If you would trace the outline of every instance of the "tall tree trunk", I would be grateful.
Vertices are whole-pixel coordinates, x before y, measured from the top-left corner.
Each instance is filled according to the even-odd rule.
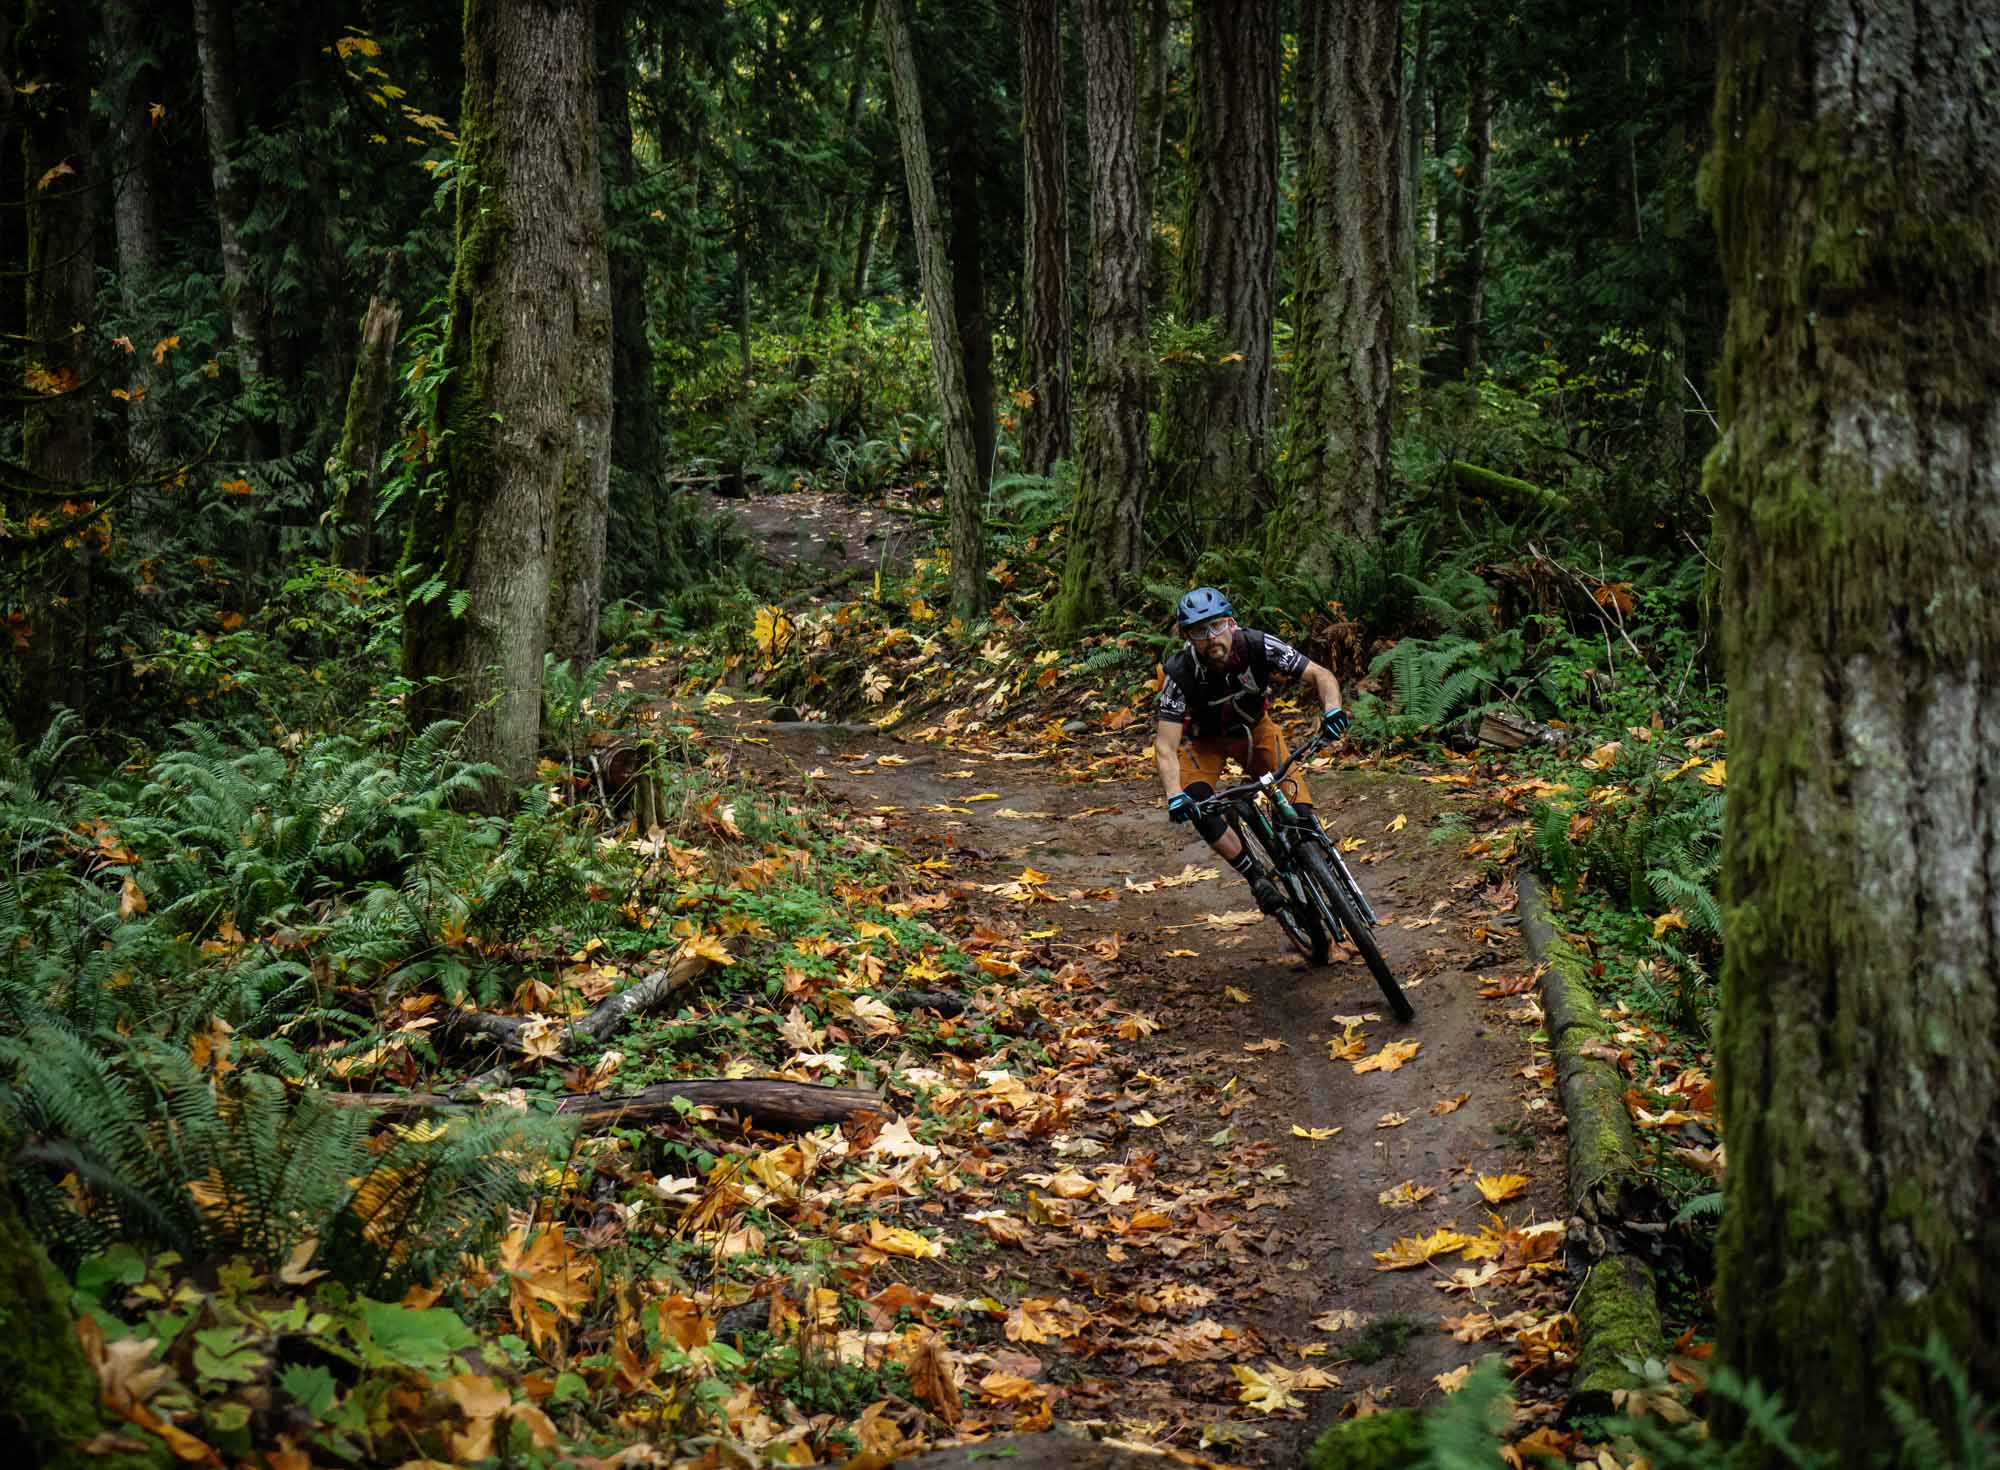
[[[1024,392],[1021,438],[1024,468],[1031,474],[1046,475],[1071,452],[1071,315],[1068,262],[1068,175],[1066,145],[1061,0],[1022,0],[1020,44],[1022,65],[1022,125],[1025,182],[1026,308]]]
[[[1147,414],[1152,375],[1144,295],[1146,221],[1142,215],[1136,86],[1137,62],[1130,8],[1121,0],[1081,0],[1079,15],[1084,54],[1091,182],[1091,245],[1087,367],[1083,391],[1084,422],[1078,500],[1069,528],[1063,590],[1053,617],[1059,634],[1069,635],[1104,616],[1137,577],[1143,557],[1142,524],[1148,476]]]
[[[1139,16],[1138,57],[1138,126],[1140,214],[1145,234],[1146,278],[1142,286],[1147,300],[1157,300],[1166,290],[1172,266],[1164,236],[1155,228],[1168,118],[1168,96],[1172,78],[1170,62],[1171,16],[1168,0],[1137,0]]]
[[[431,437],[443,461],[444,487],[415,506],[406,556],[405,667],[416,686],[409,702],[414,725],[445,716],[465,720],[467,754],[500,768],[485,797],[492,810],[506,805],[510,786],[532,773],[540,717],[557,499],[567,474],[581,473],[578,418],[586,394],[608,395],[606,347],[585,342],[607,328],[595,92],[591,73],[593,0],[466,0],[466,83],[458,185],[457,254],[445,355],[449,376],[439,394]]]
[[[403,309],[393,296],[400,288],[400,255],[384,271],[379,291],[371,296],[360,326],[360,343],[350,384],[341,439],[330,467],[337,484],[333,509],[336,523],[341,526],[340,557],[342,565],[367,574],[375,568],[375,511],[388,405],[395,388],[394,365]]]
[[[880,19],[892,87],[931,348],[933,376],[944,419],[954,608],[964,617],[976,616],[985,606],[983,524],[987,471],[976,450],[976,417],[968,389],[958,323],[950,247],[935,190],[919,80],[905,0],[881,0]]]
[[[1417,372],[1422,356],[1421,290],[1423,276],[1422,246],[1425,229],[1422,214],[1423,123],[1431,26],[1431,11],[1428,0],[1419,0],[1417,29],[1410,67],[1410,85],[1400,101],[1402,120],[1402,205],[1403,241],[1396,317],[1403,327],[1403,353],[1412,373]]]
[[[2000,1383],[2000,1115],[2000,807],[2000,410],[2000,112],[1992,99],[2000,13],[1982,0],[1882,0],[1857,9],[1827,0],[1754,0],[1725,14],[1708,183],[1731,297],[1720,394],[1723,438],[1708,460],[1708,486],[1717,507],[1731,743],[1723,873],[1726,944],[1718,1071],[1729,1156],[1719,1257],[1718,1359],[1779,1393],[1801,1439],[1858,1468],[1895,1443],[1880,1392],[1893,1388],[1936,1412],[1946,1397],[1904,1353],[1938,1333],[1976,1386]]]
[[[581,176],[572,182],[577,195],[575,216],[567,222],[573,282],[570,370],[557,384],[566,395],[573,437],[568,445],[556,502],[548,618],[548,647],[556,659],[570,663],[573,674],[580,678],[596,656],[609,516],[614,411],[614,323],[602,176],[602,134],[598,91],[587,90],[582,109],[591,144]],[[628,116],[629,100],[621,89],[616,109]],[[602,0],[580,0],[587,13]]]
[[[872,262],[881,229],[881,220],[886,205],[891,170],[879,162],[875,167],[860,218],[852,273],[843,293],[843,305],[851,307],[867,293]]]
[[[1209,362],[1184,367],[1169,376],[1162,418],[1161,486],[1175,503],[1221,520],[1268,501],[1278,161],[1279,6],[1276,0],[1195,0],[1193,33],[1193,104],[1188,128],[1185,212],[1174,300],[1176,312],[1184,323],[1214,322],[1217,348]]]
[[[627,40],[628,0],[598,0],[597,45],[600,125],[604,136],[604,178],[613,360],[611,465],[636,480],[638,493],[650,499],[656,492],[661,463],[659,408],[654,389],[646,285],[646,258],[628,236],[614,228],[617,210],[639,184],[631,111],[632,51]]]
[[[22,115],[26,241],[24,326],[26,341],[21,449],[26,469],[60,486],[74,486],[84,500],[98,471],[88,382],[91,372],[88,326],[94,315],[93,197],[100,172],[90,152],[88,11],[63,0],[30,0],[13,46]],[[80,708],[89,692],[85,679],[94,627],[89,601],[92,549],[85,537],[70,556],[51,552],[55,575],[41,578],[48,602],[34,613],[33,639],[14,676],[15,727],[24,732],[39,730],[58,701]]]
[[[1301,190],[1312,232],[1305,242],[1299,332],[1294,348],[1292,502],[1273,528],[1282,543],[1301,547],[1309,565],[1327,564],[1332,534],[1370,542],[1378,535],[1387,500],[1395,332],[1394,305],[1401,177],[1397,164],[1400,11],[1395,0],[1306,0],[1306,34],[1312,39],[1313,127]]]
[[[1466,118],[1464,141],[1467,162],[1459,193],[1459,256],[1455,272],[1454,309],[1454,345],[1458,373],[1469,378],[1477,374],[1481,359],[1485,276],[1484,243],[1485,195],[1490,173],[1491,135],[1490,71],[1483,28],[1475,31],[1468,55]]]
[[[160,267],[160,237],[155,176],[157,160],[154,123],[148,111],[148,86],[157,71],[148,57],[139,9],[133,0],[104,0],[103,17],[113,152],[112,202],[123,310],[128,318],[142,321],[147,314],[152,283]],[[163,376],[149,353],[134,352],[125,365],[131,397],[125,409],[127,459],[135,466],[164,467],[169,454],[167,426],[159,389]]]
[[[991,324],[986,297],[976,140],[968,133],[974,119],[970,109],[954,108],[950,114],[947,159],[948,183],[948,216],[955,315],[964,357],[966,390],[972,415],[974,455],[982,486],[990,481],[996,449],[995,394]]]
[[[252,392],[268,370],[265,305],[255,278],[246,234],[256,186],[234,156],[243,135],[237,98],[239,71],[233,24],[232,0],[193,0],[194,32],[201,73],[204,116],[224,274],[224,303],[229,319],[237,373],[246,392]],[[256,454],[261,435],[247,435],[242,453]]]
[[[857,200],[845,189],[827,200],[818,246],[818,256],[808,314],[811,321],[823,320],[833,289],[833,282],[845,261],[843,246],[857,212]],[[863,0],[852,60],[840,144],[843,151],[855,145],[867,86],[867,64],[875,18],[876,0]]]

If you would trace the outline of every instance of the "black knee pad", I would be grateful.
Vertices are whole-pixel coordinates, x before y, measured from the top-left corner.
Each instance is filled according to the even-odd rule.
[[[1220,811],[1210,811],[1196,815],[1194,822],[1197,831],[1208,841],[1212,843],[1220,839],[1229,824]],[[1206,800],[1213,795],[1213,788],[1208,782],[1198,781],[1184,787],[1185,794],[1198,803]]]

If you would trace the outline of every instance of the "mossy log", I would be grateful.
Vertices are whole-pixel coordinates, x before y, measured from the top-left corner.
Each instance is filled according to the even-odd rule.
[[[557,1116],[573,1119],[583,1128],[638,1127],[679,1118],[685,1105],[704,1106],[740,1115],[760,1127],[778,1131],[802,1131],[843,1122],[861,1113],[887,1111],[883,1098],[871,1089],[837,1088],[773,1078],[696,1078],[653,1085],[631,1093],[589,1092],[559,1098],[554,1109]],[[462,1112],[484,1106],[479,1100],[429,1093],[351,1093],[328,1095],[338,1105],[370,1108],[388,1121],[426,1113]]]
[[[1608,1038],[1580,956],[1555,934],[1536,878],[1523,871],[1517,877],[1523,933],[1530,959],[1542,968],[1541,998],[1568,1130],[1567,1202],[1583,1226],[1582,1241],[1594,1257],[1576,1306],[1579,1346],[1571,1383],[1572,1402],[1599,1412],[1610,1407],[1610,1393],[1638,1382],[1623,1360],[1651,1357],[1664,1352],[1656,1285],[1649,1266],[1617,1249],[1615,1227],[1622,1219],[1626,1199],[1642,1176],[1636,1135],[1625,1107],[1623,1079],[1616,1069],[1590,1050]]]
[[[1456,489],[1465,494],[1506,502],[1527,510],[1566,509],[1569,504],[1568,498],[1560,493],[1521,479],[1496,472],[1462,461],[1452,460],[1445,467]]]

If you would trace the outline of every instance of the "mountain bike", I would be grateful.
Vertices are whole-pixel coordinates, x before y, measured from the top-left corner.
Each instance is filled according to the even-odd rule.
[[[1290,941],[1311,964],[1327,964],[1333,942],[1344,935],[1355,946],[1398,1020],[1408,1023],[1415,1013],[1379,950],[1372,933],[1378,919],[1331,837],[1316,825],[1307,823],[1279,785],[1293,767],[1331,743],[1317,731],[1276,770],[1214,793],[1197,803],[1197,813],[1219,812],[1243,840],[1252,842],[1287,898],[1287,905],[1274,915]]]

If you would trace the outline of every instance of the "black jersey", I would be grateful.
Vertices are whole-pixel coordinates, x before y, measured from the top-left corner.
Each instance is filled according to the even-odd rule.
[[[1159,721],[1181,723],[1193,738],[1209,738],[1242,731],[1254,726],[1264,715],[1275,677],[1296,678],[1305,671],[1309,661],[1303,653],[1272,634],[1240,627],[1233,637],[1229,663],[1219,671],[1203,663],[1190,646],[1185,646],[1166,661],[1158,711]]]

